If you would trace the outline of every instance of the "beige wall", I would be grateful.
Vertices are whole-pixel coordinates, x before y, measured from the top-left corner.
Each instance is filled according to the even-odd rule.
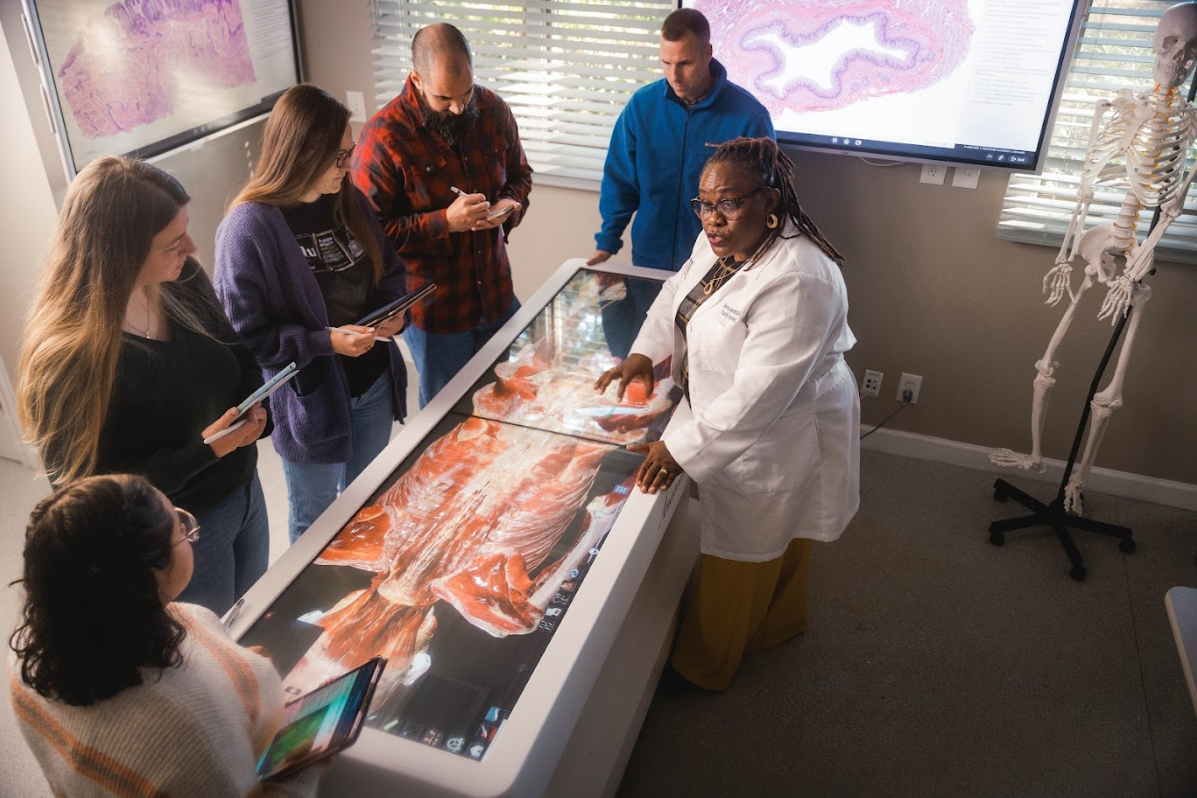
[[[6,209],[0,216],[0,240],[5,242],[0,261],[0,410],[0,457],[21,461],[28,455],[20,446],[10,392],[12,388],[9,375],[15,375],[23,318],[38,271],[29,267],[41,258],[56,221],[54,201],[45,171],[39,159],[28,156],[36,150],[35,135],[28,114],[23,113],[22,97],[12,56],[5,38],[0,35],[0,101],[7,110],[0,128],[0,174],[5,176],[0,182],[0,208]]]
[[[844,273],[852,302],[850,321],[860,341],[849,360],[858,375],[867,367],[886,373],[881,397],[863,401],[865,420],[876,423],[893,408],[898,375],[904,371],[924,376],[921,401],[890,422],[893,427],[964,442],[1028,451],[1031,389],[1035,361],[1041,357],[1064,308],[1044,306],[1040,284],[1056,253],[1049,248],[998,241],[993,234],[1007,178],[986,171],[976,191],[919,184],[919,166],[876,168],[852,158],[796,153],[800,193],[813,217],[849,259]],[[1197,386],[1185,343],[1193,338],[1197,320],[1187,311],[1197,300],[1197,269],[1161,262],[1158,274],[1148,280],[1156,291],[1144,314],[1124,392],[1125,408],[1113,416],[1097,465],[1129,472],[1197,483],[1197,427],[1188,414]],[[1095,320],[1104,292],[1096,288],[1086,299],[1059,353],[1058,383],[1052,397],[1045,446],[1046,456],[1066,459],[1084,398],[1111,331],[1110,324]]]
[[[38,153],[35,128],[35,118],[27,112],[20,86],[16,60],[29,61],[29,54],[22,35],[14,41],[0,36],[0,101],[5,109],[0,130],[0,203],[0,240],[4,241],[0,262],[0,361],[9,375],[15,376],[24,315],[39,272],[37,265],[43,257],[57,218],[57,212],[49,178]]]
[[[893,396],[902,370],[924,376],[920,404],[902,411],[888,426],[958,441],[1027,450],[1033,364],[1042,353],[1063,309],[1043,306],[1039,284],[1055,253],[1046,248],[1000,242],[992,236],[1005,183],[1004,176],[984,172],[977,191],[919,184],[917,166],[875,167],[853,158],[795,152],[800,194],[810,213],[848,258],[845,274],[852,303],[850,320],[860,342],[848,359],[858,375],[867,367],[885,372],[882,396],[863,400],[864,422],[874,424],[898,406]],[[1156,294],[1146,310],[1125,392],[1126,408],[1115,415],[1097,464],[1109,468],[1192,483],[1197,482],[1197,427],[1186,413],[1197,392],[1197,373],[1187,346],[1197,325],[1188,309],[1197,305],[1197,269],[1163,263],[1151,281]],[[531,197],[531,210],[510,241],[518,293],[526,298],[565,258],[589,254],[598,220],[596,193],[537,186]],[[372,77],[369,3],[358,0],[346,4],[299,0],[308,79],[342,99],[346,90],[363,91],[369,112],[377,108]],[[193,193],[192,228],[206,262],[211,263],[211,239],[226,200],[248,173],[261,131],[255,126],[163,162]],[[1088,299],[1060,353],[1059,383],[1053,397],[1045,448],[1047,456],[1065,459],[1086,389],[1111,329],[1095,319],[1101,296],[1096,292]],[[0,348],[0,355],[15,351],[17,295],[0,282]],[[0,279],[29,281],[32,251],[15,257],[8,247]],[[8,27],[13,0],[1,0],[7,39],[15,41]],[[36,249],[23,223],[21,241]]]

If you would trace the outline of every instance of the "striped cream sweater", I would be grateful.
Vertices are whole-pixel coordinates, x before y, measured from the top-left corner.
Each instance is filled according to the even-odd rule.
[[[157,681],[151,679],[92,706],[76,707],[45,699],[21,681],[16,655],[9,660],[9,683],[14,710],[23,735],[35,755],[55,795],[76,798],[240,798],[247,796],[314,796],[317,776],[312,768],[287,782],[258,783],[255,764],[277,728],[284,699],[279,677],[270,661],[235,644],[212,611],[195,605],[176,603],[171,607],[188,633],[181,647],[182,666],[165,670]]]

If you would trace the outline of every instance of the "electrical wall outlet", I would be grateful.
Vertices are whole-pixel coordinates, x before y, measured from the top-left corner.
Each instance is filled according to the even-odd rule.
[[[917,403],[921,387],[922,376],[916,375],[912,375],[904,372],[901,376],[897,393],[897,400],[909,404],[913,404]]]
[[[365,107],[364,96],[362,92],[354,91],[346,91],[346,104],[351,114],[350,121],[357,122],[363,122],[367,121]]]
[[[946,167],[940,164],[923,164],[920,179],[920,183],[939,185],[943,185],[946,174]]]
[[[878,396],[880,387],[883,377],[883,373],[875,370],[865,370],[860,391],[861,396],[870,396],[874,397]]]

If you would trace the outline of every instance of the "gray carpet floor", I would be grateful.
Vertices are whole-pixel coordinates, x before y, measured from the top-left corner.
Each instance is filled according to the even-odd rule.
[[[862,508],[839,542],[814,546],[808,632],[776,649],[747,657],[727,694],[661,691],[654,699],[619,791],[621,798],[727,796],[1039,797],[1080,796],[1197,796],[1197,724],[1167,617],[1163,596],[1173,585],[1196,585],[1197,513],[1101,495],[1086,495],[1086,516],[1133,528],[1138,551],[1124,556],[1113,539],[1075,533],[1090,575],[1083,584],[1068,578],[1068,561],[1054,535],[1044,527],[1010,534],[1004,547],[989,545],[986,527],[993,520],[1027,514],[1018,504],[992,499],[993,474],[866,450],[862,458]],[[1050,500],[1055,490],[1048,484],[1008,478],[1034,496]]]
[[[1100,495],[1086,496],[1088,516],[1134,528],[1137,553],[1123,556],[1113,540],[1076,533],[1090,575],[1084,584],[1067,578],[1068,560],[1046,528],[1011,534],[1004,548],[990,546],[985,529],[992,520],[1024,514],[1017,504],[992,500],[993,474],[869,451],[862,455],[862,509],[839,542],[815,545],[808,633],[778,648],[748,657],[727,694],[663,691],[656,695],[620,786],[620,798],[763,796],[927,798],[965,796],[1015,798],[1074,796],[1197,797],[1197,723],[1167,619],[1163,596],[1172,585],[1197,585],[1197,513]],[[0,577],[4,586],[17,575],[25,519],[47,487],[20,467],[0,461]],[[49,794],[15,727],[7,699],[0,710],[0,797],[27,798]],[[15,624],[17,590],[1,587],[0,623],[6,634]],[[276,460],[263,455],[262,481],[282,488]],[[1050,498],[1050,485],[1011,478],[1035,496]],[[271,506],[272,523],[281,524],[285,507]]]

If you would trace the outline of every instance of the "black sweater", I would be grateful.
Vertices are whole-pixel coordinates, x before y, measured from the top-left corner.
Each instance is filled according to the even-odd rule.
[[[242,345],[221,311],[209,279],[195,261],[189,258],[180,277],[183,296],[198,310],[215,339],[199,334],[171,320],[171,341],[148,340],[125,332],[119,357],[114,393],[100,437],[96,473],[135,473],[145,477],[177,505],[200,515],[252,480],[257,460],[256,444],[242,447],[218,459],[210,446],[203,443],[201,431],[263,384],[261,373],[252,355]]]

